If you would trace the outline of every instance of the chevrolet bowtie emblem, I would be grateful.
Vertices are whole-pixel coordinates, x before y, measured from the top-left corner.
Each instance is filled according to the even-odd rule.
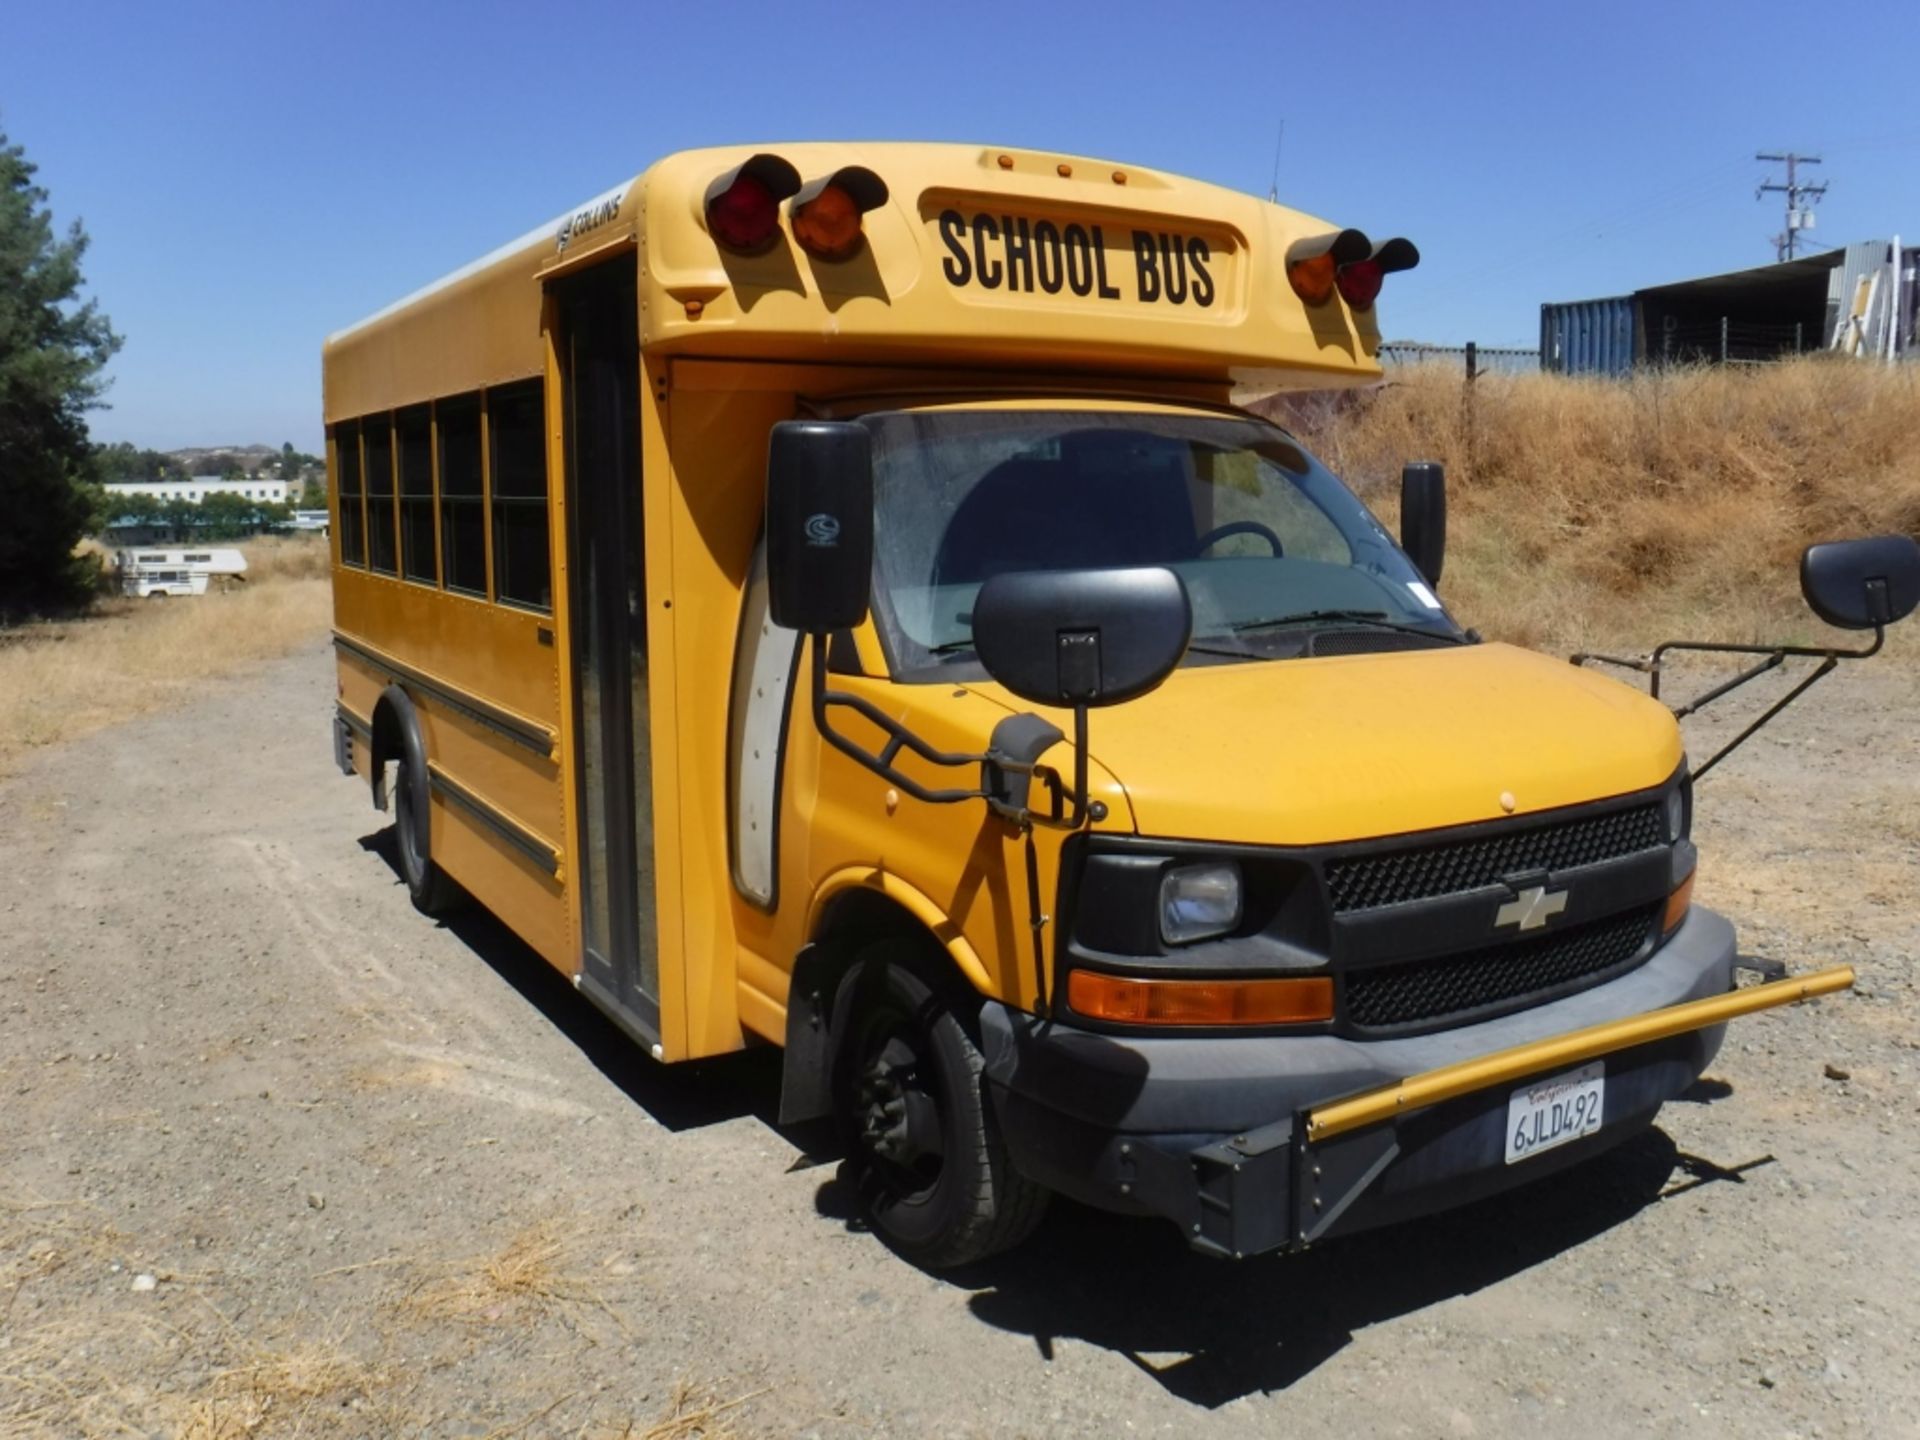
[[[1568,891],[1548,892],[1544,886],[1534,886],[1517,892],[1516,897],[1499,908],[1494,919],[1495,929],[1512,925],[1523,931],[1543,928],[1549,920],[1564,911],[1568,898]]]

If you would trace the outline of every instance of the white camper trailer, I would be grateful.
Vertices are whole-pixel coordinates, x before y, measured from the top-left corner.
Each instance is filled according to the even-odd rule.
[[[143,547],[117,552],[121,589],[126,596],[148,598],[205,594],[216,580],[223,584],[244,582],[248,562],[238,548],[174,549]]]

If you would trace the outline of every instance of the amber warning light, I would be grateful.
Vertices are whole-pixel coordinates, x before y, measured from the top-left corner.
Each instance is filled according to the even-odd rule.
[[[1411,241],[1397,237],[1374,244],[1362,231],[1347,229],[1296,241],[1287,251],[1286,266],[1290,285],[1307,305],[1317,307],[1326,303],[1337,290],[1354,312],[1371,309],[1387,274],[1416,267],[1420,253]]]
[[[843,260],[855,253],[863,241],[863,215],[887,202],[889,191],[884,181],[870,169],[849,165],[826,177],[809,182],[793,194],[790,207],[794,237],[808,253],[820,259],[832,261]]]

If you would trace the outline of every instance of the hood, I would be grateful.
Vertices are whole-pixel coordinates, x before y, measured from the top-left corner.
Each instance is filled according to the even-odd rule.
[[[1376,837],[1543,811],[1651,787],[1669,777],[1683,758],[1679,728],[1667,708],[1615,680],[1533,652],[1497,643],[1412,652],[1184,667],[1158,690],[1133,702],[1091,712],[1090,753],[1126,790],[1140,834],[1275,845],[1306,845]],[[1029,708],[995,685],[981,684],[976,692],[1015,708]],[[1070,715],[1046,712],[1070,734]]]

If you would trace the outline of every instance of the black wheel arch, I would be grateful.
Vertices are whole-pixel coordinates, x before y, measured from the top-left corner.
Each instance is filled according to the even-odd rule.
[[[845,1033],[851,990],[843,990],[842,981],[864,953],[883,940],[907,940],[895,959],[917,974],[949,1008],[966,1031],[978,1042],[978,1011],[983,998],[946,955],[944,946],[918,918],[892,899],[873,890],[855,887],[835,897],[825,908],[812,939],[797,955],[788,997],[779,1122],[789,1124],[822,1119],[832,1111],[832,1068],[839,1039]]]
[[[418,824],[428,824],[430,793],[427,746],[417,709],[405,691],[397,684],[389,684],[377,700],[371,722],[370,767],[373,806],[377,809],[386,810],[386,766],[393,761],[404,761],[406,777],[412,791],[410,798]]]

